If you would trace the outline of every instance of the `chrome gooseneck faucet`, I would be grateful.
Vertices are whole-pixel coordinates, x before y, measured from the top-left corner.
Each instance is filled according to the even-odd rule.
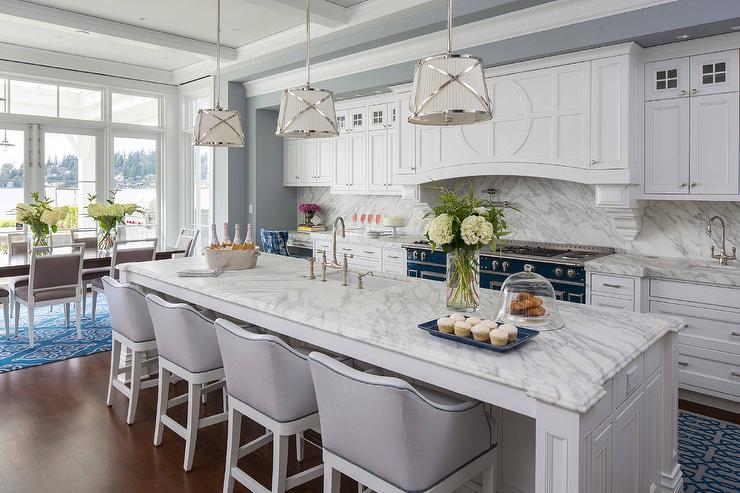
[[[725,223],[724,219],[719,216],[714,216],[707,221],[706,230],[708,235],[712,235],[712,225],[715,220],[719,220],[721,227],[721,245],[719,254],[715,254],[715,246],[711,245],[711,258],[719,260],[719,265],[727,265],[729,260],[736,260],[736,247],[732,247],[732,255],[727,255],[726,250]]]
[[[342,238],[346,238],[345,229],[345,224],[343,218],[339,215],[335,220],[333,228],[332,261],[331,266],[337,268],[342,268],[342,265],[339,264],[337,257],[337,233],[338,225],[341,224],[342,233]]]

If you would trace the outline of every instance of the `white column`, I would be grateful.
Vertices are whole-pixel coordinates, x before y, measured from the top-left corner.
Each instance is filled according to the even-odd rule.
[[[661,493],[679,493],[683,491],[683,480],[681,467],[678,463],[677,423],[678,415],[678,376],[677,365],[678,343],[678,333],[670,332],[664,336],[661,342],[663,346],[663,360],[662,364],[663,380],[662,412],[660,414],[662,418],[660,440],[661,480]]]
[[[579,477],[581,468],[580,431],[580,415],[576,412],[567,410],[545,403],[538,401],[536,405],[536,438],[535,493],[585,493],[585,483]]]

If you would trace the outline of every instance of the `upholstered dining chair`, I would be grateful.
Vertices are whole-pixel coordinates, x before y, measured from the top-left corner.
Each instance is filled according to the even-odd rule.
[[[262,228],[260,231],[260,238],[263,252],[286,256],[290,256],[287,245],[288,239],[288,230],[269,230]]]
[[[69,232],[71,243],[82,243],[87,251],[97,251],[98,240],[97,237],[97,228],[94,227],[90,228],[71,228]],[[87,288],[91,288],[93,280],[97,279],[109,274],[110,270],[109,267],[96,267],[83,269],[82,274],[83,295],[82,302],[82,315],[84,318],[86,311]]]
[[[140,390],[156,386],[158,381],[155,377],[142,381],[143,370],[150,370],[153,365],[155,372],[158,359],[155,353],[157,348],[153,326],[144,294],[131,284],[122,284],[106,275],[102,280],[109,308],[112,333],[111,367],[109,377],[106,403],[109,408],[112,404],[112,392],[114,388],[122,393],[128,400],[127,423],[131,424],[134,422]],[[120,363],[122,349],[131,351],[131,364],[122,367]],[[118,378],[121,373],[130,373],[130,385],[128,386]]]
[[[445,493],[454,491],[470,480],[482,476],[482,493],[495,492],[497,455],[495,422],[486,412],[483,403],[476,401],[464,401],[431,389],[412,385],[402,379],[360,372],[319,352],[311,352],[308,357],[317,399],[321,426],[324,468],[324,493],[338,493],[341,474],[348,475],[372,491]]]
[[[5,333],[6,339],[10,339],[9,326],[9,303],[10,305],[9,296],[9,291],[4,288],[0,288],[0,302],[3,306],[3,313],[4,317]]]
[[[228,395],[229,423],[225,476],[223,492],[230,493],[234,488],[234,479],[252,491],[263,493],[268,490],[237,466],[238,459],[258,449],[272,440],[273,454],[272,493],[281,493],[322,475],[322,466],[318,465],[288,477],[287,472],[288,444],[290,436],[296,435],[299,449],[302,445],[300,441],[304,431],[318,428],[319,420],[317,405],[306,354],[301,353],[277,337],[267,334],[255,334],[225,319],[216,319],[215,326],[224,365]],[[264,435],[240,447],[241,420],[244,415],[268,429]]]
[[[116,280],[120,277],[116,266],[123,263],[152,261],[155,260],[157,244],[158,242],[157,238],[149,238],[151,239],[139,240],[115,241],[111,255],[111,264],[107,275]],[[93,278],[91,282],[92,292],[92,321],[95,322],[98,293],[105,294],[101,276],[101,278]]]
[[[195,248],[197,239],[199,235],[199,230],[196,228],[182,228],[179,234],[175,245],[175,249],[185,251],[185,253],[181,253],[173,254],[171,258],[191,257]]]
[[[161,445],[165,426],[185,440],[185,451],[183,468],[186,472],[192,469],[198,429],[222,422],[227,420],[226,404],[222,413],[200,419],[200,402],[201,394],[221,389],[225,386],[223,364],[213,322],[187,304],[172,304],[155,295],[149,294],[146,298],[155,333],[159,355],[158,400],[154,439],[154,446]],[[167,415],[167,409],[187,402],[188,410],[186,426],[181,425]],[[187,382],[188,393],[171,399],[169,397],[170,384],[173,380],[173,375]],[[226,403],[226,394],[224,390],[224,403]]]
[[[8,255],[11,257],[24,256],[28,255],[30,239],[26,232],[22,232],[7,233]],[[9,316],[13,317],[15,304],[15,291],[16,287],[27,286],[28,282],[28,275],[12,277],[8,279],[9,303]]]
[[[34,334],[34,315],[36,307],[58,304],[64,304],[66,325],[69,326],[70,314],[70,304],[74,302],[75,308],[77,339],[81,339],[81,299],[82,295],[81,278],[84,244],[74,244],[62,247],[34,247],[32,251],[29,280],[26,286],[15,287],[15,333],[17,337],[20,314],[20,305],[26,305],[28,314],[28,326],[29,344],[32,349],[35,345]],[[55,250],[63,250],[63,253],[54,253]]]

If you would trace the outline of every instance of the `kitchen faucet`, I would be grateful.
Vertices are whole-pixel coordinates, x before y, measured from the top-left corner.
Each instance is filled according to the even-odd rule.
[[[712,235],[712,225],[715,220],[719,220],[721,227],[721,245],[719,254],[715,255],[715,246],[712,244],[710,256],[714,259],[719,260],[720,265],[727,265],[729,260],[736,260],[736,247],[732,247],[732,255],[728,256],[726,252],[725,223],[722,217],[718,216],[714,216],[707,221],[706,230],[708,235]]]
[[[343,268],[338,262],[337,255],[337,234],[338,224],[341,224],[342,232],[342,238],[346,238],[345,231],[345,224],[343,218],[339,215],[335,220],[333,229],[332,260],[331,266],[337,268]]]

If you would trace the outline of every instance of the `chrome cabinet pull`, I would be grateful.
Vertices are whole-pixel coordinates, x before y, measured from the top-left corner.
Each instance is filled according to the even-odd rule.
[[[688,362],[678,361],[678,363],[676,363],[680,366],[684,366],[682,367],[688,366]]]
[[[736,371],[732,371],[730,372],[731,376],[738,377],[740,377],[740,373]]]
[[[601,284],[605,287],[613,288],[617,288],[618,289],[623,287],[620,285],[608,283],[603,283]]]
[[[392,255],[387,255],[388,258],[398,259],[400,257]],[[740,334],[734,334],[732,335],[736,335],[740,336]]]
[[[351,248],[347,248],[343,247],[342,250],[345,251],[352,251],[352,249]]]
[[[732,333],[731,331],[731,336],[740,337],[740,332],[734,331]]]
[[[368,254],[373,254],[376,252],[370,251],[363,251],[363,253]]]

